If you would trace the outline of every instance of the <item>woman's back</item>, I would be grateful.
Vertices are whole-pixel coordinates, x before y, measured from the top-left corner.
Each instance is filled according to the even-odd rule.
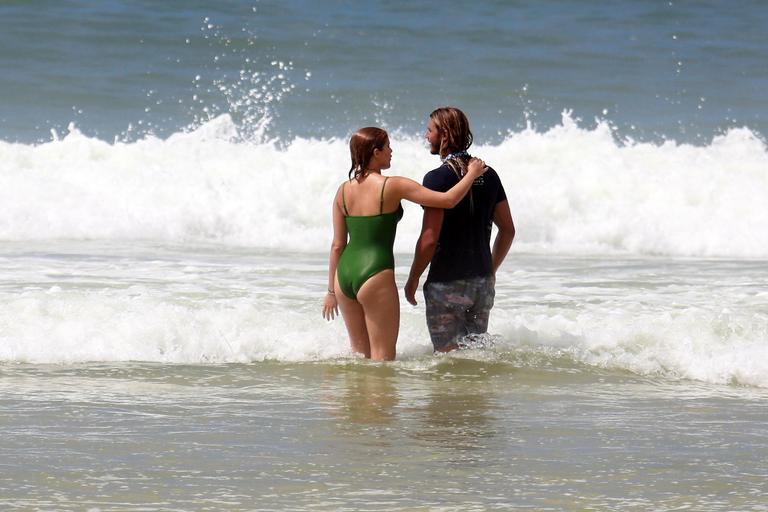
[[[398,178],[385,177],[378,173],[370,173],[359,180],[353,179],[342,183],[342,210],[346,216],[369,216],[396,211],[400,205],[400,198],[386,188],[391,187],[392,182],[386,184],[387,180]]]
[[[382,270],[395,268],[392,250],[396,233],[396,226],[403,214],[402,207],[398,204],[396,209],[385,211],[385,194],[387,178],[371,180],[369,175],[363,182],[353,181],[342,186],[342,210],[345,215],[345,222],[349,236],[349,240],[339,261],[338,272],[339,283],[345,295],[351,298],[355,298],[360,288],[369,278]],[[372,194],[378,184],[378,198]],[[353,189],[347,195],[347,188]]]

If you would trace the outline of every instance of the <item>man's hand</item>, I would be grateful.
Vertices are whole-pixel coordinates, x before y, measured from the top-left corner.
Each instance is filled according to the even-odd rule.
[[[418,304],[415,297],[416,290],[417,292],[419,282],[418,279],[413,279],[409,278],[404,288],[405,296],[407,301],[414,306]]]

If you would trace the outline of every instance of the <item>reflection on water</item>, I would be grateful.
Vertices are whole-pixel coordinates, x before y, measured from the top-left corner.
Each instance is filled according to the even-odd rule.
[[[486,448],[485,440],[492,437],[497,433],[492,426],[492,418],[489,412],[489,402],[487,394],[465,391],[456,386],[446,386],[438,383],[433,389],[422,415],[423,428],[413,433],[415,438],[428,441],[462,450],[473,450]]]
[[[426,444],[428,448],[440,450],[445,458],[445,463],[466,465],[486,462],[493,457],[491,441],[498,436],[499,432],[492,409],[496,403],[493,380],[481,363],[448,357],[445,362],[440,364],[430,378],[422,381],[425,385],[425,394],[422,406],[418,412],[419,424],[410,434],[413,439]]]
[[[388,365],[358,364],[347,367],[332,367],[327,370],[324,379],[325,397],[334,405],[332,409],[334,415],[342,420],[344,424],[354,430],[367,425],[384,425],[393,422],[395,418],[394,408],[399,404],[400,398],[396,385],[396,369]]]
[[[480,449],[485,447],[484,440],[496,435],[490,411],[492,396],[487,388],[483,390],[477,389],[488,384],[487,380],[467,385],[466,381],[447,378],[439,378],[431,381],[426,403],[421,416],[423,428],[413,434],[416,438],[433,442],[442,445],[450,445],[457,449]]]
[[[0,471],[0,509],[203,510],[272,510],[321,508],[339,510],[490,510],[494,509],[575,510],[681,509],[702,510],[763,510],[767,453],[765,391],[638,379],[628,374],[516,367],[476,350],[443,356],[392,364],[340,360],[331,364],[282,364],[185,366],[136,364],[71,367],[0,366],[1,437],[0,458],[11,473]]]
[[[446,357],[444,361],[428,369],[410,370],[397,365],[361,364],[327,368],[324,374],[322,395],[336,421],[337,430],[348,438],[352,446],[365,446],[394,447],[402,455],[409,452],[405,446],[411,446],[411,454],[417,453],[430,459],[438,458],[447,463],[474,463],[490,460],[493,449],[491,440],[500,435],[493,408],[499,406],[494,389],[494,376],[487,371],[483,363],[454,357]]]

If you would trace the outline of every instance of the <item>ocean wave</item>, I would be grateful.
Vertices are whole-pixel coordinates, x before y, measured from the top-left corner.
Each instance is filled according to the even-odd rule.
[[[542,355],[548,360],[564,358],[579,364],[603,369],[628,371],[643,376],[693,380],[710,383],[768,387],[768,349],[764,341],[768,338],[768,318],[763,314],[741,313],[690,306],[682,309],[641,313],[622,310],[598,314],[583,312],[572,316],[537,314],[509,314],[497,325],[503,341],[499,348],[503,352]],[[534,359],[533,366],[540,367],[542,362]]]
[[[133,361],[178,364],[257,363],[266,361],[346,364],[355,359],[350,350],[342,321],[320,322],[317,304],[310,301],[293,308],[251,296],[223,301],[206,298],[168,298],[137,285],[127,290],[73,291],[54,286],[46,289],[28,290],[6,299],[0,314],[0,359],[3,363],[62,364],[127,362]],[[518,368],[548,368],[621,371],[662,379],[688,379],[708,383],[768,387],[768,329],[765,315],[691,306],[675,310],[649,311],[641,314],[624,309],[611,312],[576,309],[568,313],[555,314],[495,307],[489,334],[480,349],[452,353],[450,358],[478,359],[486,363]],[[433,356],[421,310],[404,309],[398,347],[398,364],[404,368],[427,370],[446,363],[441,356]]]
[[[108,142],[85,136],[72,126],[66,135],[46,143],[30,145],[0,142],[0,241],[64,239],[113,240],[150,240],[175,243],[200,242],[284,250],[325,251],[330,241],[330,203],[349,166],[347,140],[296,138],[290,141],[242,142],[231,119],[225,114],[188,133],[179,133],[165,139],[148,136],[134,143]],[[619,141],[608,123],[602,121],[593,129],[583,128],[566,113],[560,125],[542,132],[531,128],[511,134],[497,145],[476,145],[473,149],[498,171],[506,188],[517,229],[516,250],[557,253],[621,253],[705,257],[762,258],[768,256],[768,205],[768,150],[758,135],[746,129],[731,129],[702,147],[667,141],[661,144]],[[418,180],[439,163],[419,138],[393,134],[393,172]],[[411,204],[400,227],[396,251],[410,252],[421,225],[420,207]]]

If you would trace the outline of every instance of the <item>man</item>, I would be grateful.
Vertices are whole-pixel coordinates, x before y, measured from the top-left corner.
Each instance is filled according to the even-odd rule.
[[[416,245],[414,258],[405,288],[405,296],[409,303],[416,305],[415,294],[422,274],[429,264],[430,268],[424,288],[428,329],[435,351],[446,352],[457,349],[462,338],[467,335],[485,333],[495,294],[495,274],[508,252],[516,232],[505,192],[498,175],[492,168],[486,173],[475,181],[470,191],[458,205],[448,210],[425,208],[421,233]],[[438,154],[443,161],[442,165],[426,174],[423,182],[424,186],[437,191],[447,191],[458,181],[465,171],[470,155],[466,152],[474,140],[467,118],[458,108],[442,107],[431,113],[425,135],[432,154]],[[491,251],[490,244],[492,224],[497,225],[498,231]]]

